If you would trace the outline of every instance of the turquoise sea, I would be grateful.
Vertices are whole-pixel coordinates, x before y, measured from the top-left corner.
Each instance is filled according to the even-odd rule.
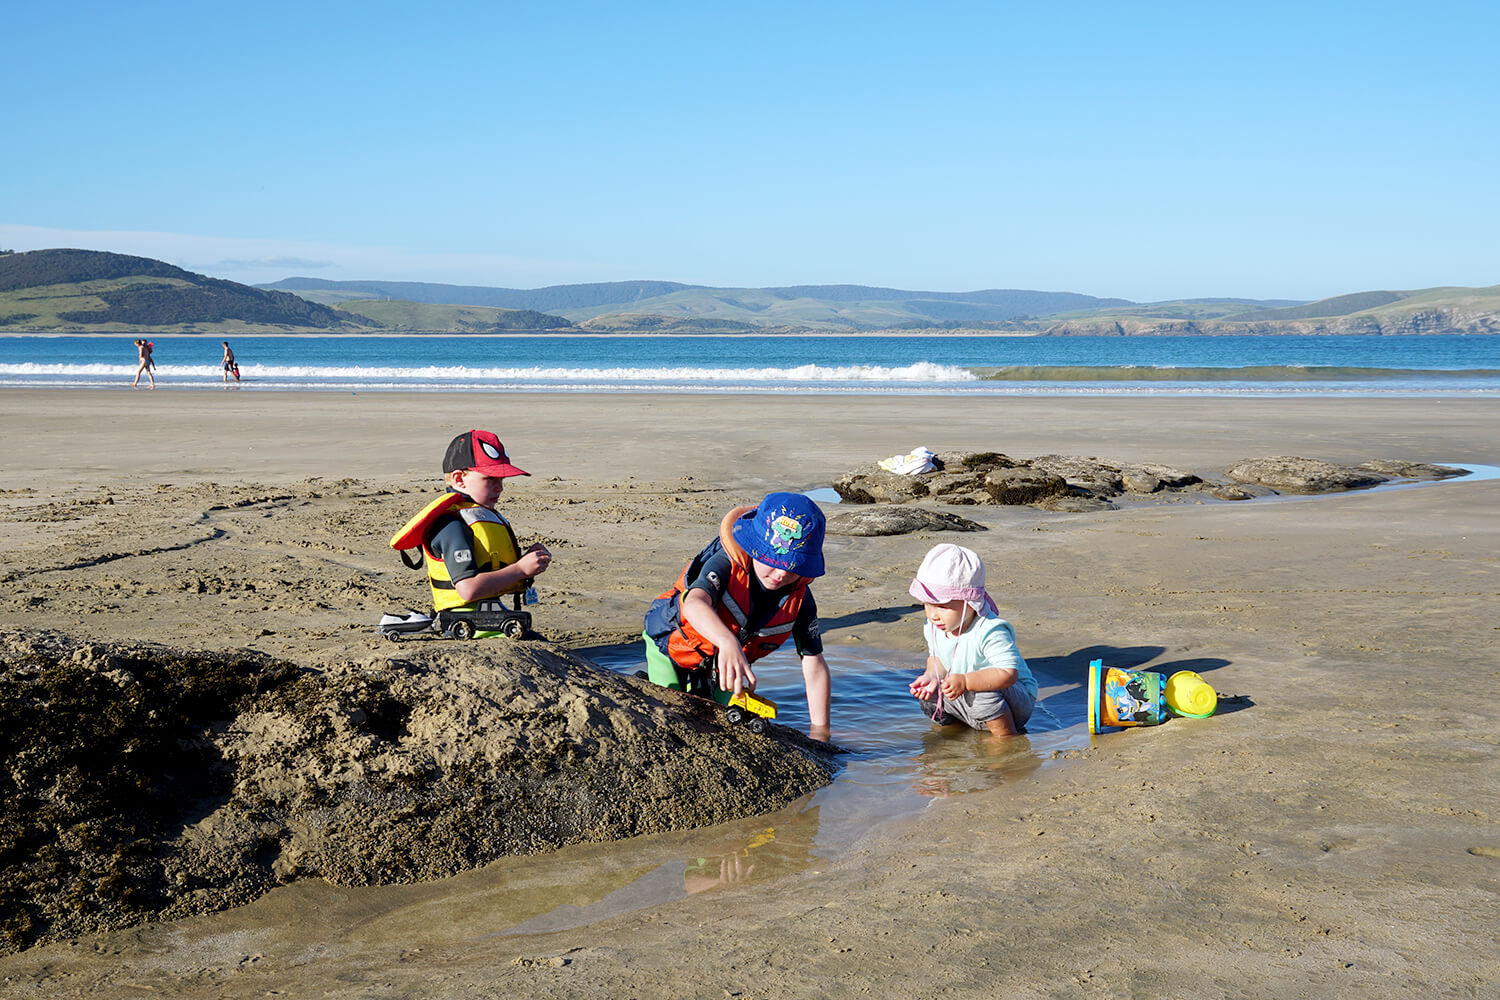
[[[464,391],[775,392],[1018,395],[1372,395],[1467,396],[1500,394],[1500,336],[1029,337],[975,336],[424,336],[241,337],[230,340],[240,364],[243,390]],[[0,386],[71,388],[127,387],[135,369],[134,336],[0,336]],[[202,336],[154,336],[157,386],[174,390],[220,388],[220,339]]]

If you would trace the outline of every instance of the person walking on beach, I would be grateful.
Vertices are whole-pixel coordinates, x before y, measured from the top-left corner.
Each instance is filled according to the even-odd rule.
[[[153,370],[155,366],[152,357],[153,344],[141,337],[133,341],[138,351],[138,367],[131,385],[133,389],[137,387],[139,379],[142,373],[146,374],[149,384],[149,388],[154,389],[154,379]]]
[[[827,741],[830,733],[831,681],[809,583],[825,573],[822,551],[826,520],[814,502],[800,493],[772,493],[756,507],[735,507],[722,520],[719,535],[691,560],[674,585],[651,603],[643,632],[649,679],[659,685],[708,697],[723,704],[743,691],[753,691],[757,682],[751,664],[792,639],[801,659],[812,737]]]
[[[240,374],[234,354],[227,341],[222,341],[224,353],[221,364],[223,382],[227,384],[232,373],[236,383],[240,382]]]

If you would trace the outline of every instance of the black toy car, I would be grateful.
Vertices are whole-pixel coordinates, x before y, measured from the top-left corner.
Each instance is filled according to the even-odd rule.
[[[527,612],[505,608],[500,600],[480,601],[475,610],[446,610],[438,612],[435,626],[438,631],[453,638],[469,640],[479,631],[498,631],[509,637],[519,639],[531,629],[532,616]]]
[[[410,611],[384,615],[377,626],[381,635],[395,643],[409,636],[426,635],[431,638],[434,633],[451,638],[470,639],[480,632],[497,631],[511,638],[521,639],[531,629],[532,617],[528,612],[506,608],[499,599],[481,601],[475,610],[445,610],[433,615]]]

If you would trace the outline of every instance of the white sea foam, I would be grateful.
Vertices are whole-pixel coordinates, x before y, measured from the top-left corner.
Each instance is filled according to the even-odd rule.
[[[248,380],[326,380],[361,384],[423,382],[478,384],[524,382],[557,383],[669,383],[674,384],[875,382],[934,383],[975,381],[978,377],[966,368],[922,362],[901,366],[855,365],[844,366],[802,365],[787,367],[725,368],[691,367],[663,368],[639,367],[591,368],[540,367],[404,366],[287,366],[242,364],[241,377]],[[0,376],[39,377],[133,377],[136,365],[0,363]],[[161,378],[221,378],[219,366],[158,365],[154,373]]]

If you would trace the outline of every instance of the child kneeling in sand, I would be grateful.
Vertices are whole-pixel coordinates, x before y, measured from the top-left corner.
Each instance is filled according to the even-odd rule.
[[[925,606],[924,632],[929,650],[925,670],[909,687],[933,722],[942,725],[960,722],[998,736],[1020,733],[1031,716],[1038,691],[1036,680],[1018,650],[1012,625],[999,617],[996,605],[985,590],[985,569],[978,555],[971,550],[952,544],[941,544],[928,551],[908,592]]]
[[[403,550],[420,545],[425,560],[435,612],[472,610],[483,600],[526,591],[534,577],[547,570],[552,554],[539,542],[521,552],[511,525],[493,509],[502,495],[504,478],[531,475],[510,463],[502,443],[493,432],[474,429],[456,436],[446,449],[443,468],[448,491],[417,514],[392,538],[391,547]],[[481,637],[496,633],[480,632]]]
[[[707,696],[724,703],[742,691],[753,691],[757,680],[750,665],[792,638],[800,655],[813,738],[827,740],[829,735],[831,683],[818,626],[816,606],[808,584],[824,572],[822,549],[826,520],[814,502],[802,494],[772,493],[756,507],[736,507],[722,520],[719,536],[693,557],[673,587],[656,598],[646,615],[644,633],[649,679],[660,685]]]

